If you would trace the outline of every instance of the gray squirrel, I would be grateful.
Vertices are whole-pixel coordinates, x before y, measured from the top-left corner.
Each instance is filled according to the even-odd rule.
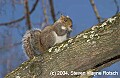
[[[72,21],[69,16],[65,16],[61,15],[61,16],[53,25],[45,27],[43,30],[38,29],[28,30],[23,37],[22,41],[23,45],[23,47],[25,51],[29,58],[33,58],[34,56],[38,55],[43,52],[47,50],[56,44],[60,43],[66,40],[70,37],[70,33],[72,29]]]

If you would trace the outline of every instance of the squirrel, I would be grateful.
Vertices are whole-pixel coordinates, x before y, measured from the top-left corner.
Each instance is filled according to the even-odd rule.
[[[61,15],[61,16],[53,25],[47,26],[42,30],[38,29],[28,30],[23,37],[22,41],[23,45],[23,47],[25,51],[29,58],[33,58],[34,56],[38,55],[47,50],[56,44],[60,43],[66,40],[70,37],[70,33],[72,30],[72,21],[69,16],[65,16]]]

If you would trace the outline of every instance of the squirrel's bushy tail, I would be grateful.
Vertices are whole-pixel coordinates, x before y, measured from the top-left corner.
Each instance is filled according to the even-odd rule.
[[[22,41],[24,50],[30,59],[31,58],[32,58],[36,55],[41,54],[39,53],[43,50],[42,49],[40,41],[40,38],[41,30],[35,29],[33,30],[28,30],[23,37]]]

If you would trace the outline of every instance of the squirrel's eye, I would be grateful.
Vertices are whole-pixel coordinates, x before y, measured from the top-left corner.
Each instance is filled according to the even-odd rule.
[[[67,19],[64,19],[65,22],[67,22]]]

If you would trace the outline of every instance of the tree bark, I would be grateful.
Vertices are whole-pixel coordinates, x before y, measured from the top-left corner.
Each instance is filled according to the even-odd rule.
[[[73,75],[71,75],[71,71],[80,72],[86,71],[91,69],[95,69],[95,71],[101,70],[102,69],[120,60],[120,13],[112,17],[101,23],[94,26],[89,29],[84,31],[75,37],[73,38],[71,38],[64,42],[60,44],[54,46],[44,53],[36,57],[25,62],[19,67],[15,70],[6,76],[5,78],[45,78],[77,78],[77,76]],[[60,76],[60,72],[67,72],[67,74],[61,75]],[[51,77],[51,74],[55,74],[53,75]]]

